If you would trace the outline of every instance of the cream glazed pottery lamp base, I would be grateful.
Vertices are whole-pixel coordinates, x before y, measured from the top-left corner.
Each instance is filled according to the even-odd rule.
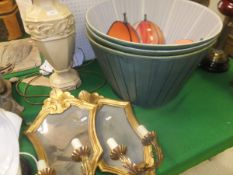
[[[57,40],[44,40],[42,41],[38,40],[34,40],[34,41],[44,55],[47,60],[54,68],[54,72],[50,77],[50,83],[51,87],[53,87],[58,88],[64,90],[71,90],[81,85],[81,81],[78,75],[77,71],[71,68],[72,63],[73,53],[75,44],[75,40],[74,34],[71,34],[71,35],[64,38],[61,38]]]
[[[53,88],[54,87],[65,90],[70,90],[75,89],[75,88],[80,86],[81,85],[81,81],[78,76],[76,71],[73,69],[71,69],[65,72],[60,72],[62,73],[57,72],[53,73],[50,77],[50,84]]]
[[[45,57],[47,61],[51,64],[54,69],[54,73],[50,77],[50,83],[52,87],[58,88],[64,90],[71,90],[81,85],[81,81],[79,77],[77,72],[71,68],[74,50],[75,42],[75,27],[74,18],[68,8],[59,2],[59,0],[34,0],[32,8],[27,12],[25,21],[27,30],[31,36],[37,46]]]

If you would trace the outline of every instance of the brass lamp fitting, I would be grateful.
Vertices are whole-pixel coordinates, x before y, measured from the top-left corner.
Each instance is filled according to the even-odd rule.
[[[56,175],[55,170],[51,168],[47,168],[45,169],[44,169],[38,172],[37,175]]]
[[[91,167],[90,163],[89,158],[91,154],[91,149],[87,146],[83,146],[78,138],[76,138],[72,140],[72,145],[74,149],[74,150],[71,157],[73,161],[77,162],[81,162],[82,165],[81,166],[83,175],[91,175]]]
[[[157,158],[156,157],[156,162],[154,167],[150,167],[153,168],[158,168],[161,164],[163,160],[164,156],[161,148],[158,143],[156,133],[154,131],[150,131],[150,133],[143,125],[139,125],[141,126],[138,126],[137,130],[141,139],[143,145],[145,146],[149,146],[151,145],[155,154],[156,154]]]
[[[56,173],[54,169],[47,166],[46,162],[44,161],[46,160],[39,160],[37,164],[38,170],[38,171],[37,175],[56,175]]]
[[[134,163],[130,158],[126,156],[127,151],[127,147],[124,145],[118,145],[114,139],[113,138],[109,138],[107,141],[107,143],[109,146],[111,150],[110,154],[110,158],[113,160],[117,160],[121,161],[123,167],[127,169],[128,170],[130,174],[135,175],[140,175],[148,171],[150,171],[153,169],[149,168],[148,169],[148,164],[145,163],[139,164]]]

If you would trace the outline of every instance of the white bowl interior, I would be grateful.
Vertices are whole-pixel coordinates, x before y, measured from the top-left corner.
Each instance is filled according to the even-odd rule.
[[[123,20],[123,13],[126,13],[127,15],[128,22],[133,25],[143,20],[144,18],[144,14],[147,14],[148,20],[152,21],[159,25],[164,33],[166,41],[166,45],[175,45],[175,40],[184,39],[190,39],[196,42],[202,42],[210,39],[214,37],[219,34],[222,28],[222,22],[218,15],[206,7],[194,2],[186,0],[108,0],[100,3],[88,10],[86,18],[89,26],[99,34],[109,38],[106,34],[110,27],[113,22],[117,20]]]
[[[160,50],[150,49],[152,50],[147,49],[143,49],[135,48],[128,46],[121,45],[104,39],[97,35],[87,26],[86,25],[87,33],[88,37],[91,38],[90,37],[98,43],[100,44],[104,44],[107,47],[115,49],[120,51],[132,53],[139,54],[150,55],[154,55],[154,56],[158,55],[162,56],[163,55],[169,55],[182,54],[192,52],[203,48],[209,46],[207,45],[211,45],[216,42],[216,39],[213,39],[205,43],[195,46],[189,48],[181,49],[169,50],[171,49],[165,50]]]

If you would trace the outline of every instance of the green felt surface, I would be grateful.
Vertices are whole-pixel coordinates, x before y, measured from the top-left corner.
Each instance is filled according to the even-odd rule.
[[[196,70],[192,77],[185,85],[181,91],[175,99],[163,107],[152,109],[147,109],[136,106],[133,106],[134,111],[138,121],[149,129],[157,132],[161,146],[164,152],[165,159],[162,165],[158,171],[158,175],[170,175],[177,174],[203,161],[232,146],[233,146],[233,87],[229,85],[233,78],[233,61],[231,61],[231,68],[228,72],[219,74],[211,73],[206,72],[200,69]],[[95,60],[93,63],[79,69],[83,84],[78,90],[72,91],[72,94],[77,96],[81,89],[92,90],[104,81],[100,70]],[[26,122],[32,122],[41,108],[41,106],[28,105],[14,90],[14,96],[20,104],[22,104],[25,108],[23,115]],[[26,151],[35,154],[34,150],[31,144],[22,134],[21,136],[20,143],[21,151]],[[98,92],[106,97],[117,99],[117,97],[112,91],[109,85],[107,84],[96,91]],[[48,94],[51,88],[39,87],[31,87],[27,90],[29,94]],[[104,175],[109,173],[101,173],[98,169],[96,175]],[[21,84],[19,89],[23,90],[26,84]],[[29,99],[32,101],[43,101],[43,99]],[[23,126],[22,129],[23,132],[27,127]]]

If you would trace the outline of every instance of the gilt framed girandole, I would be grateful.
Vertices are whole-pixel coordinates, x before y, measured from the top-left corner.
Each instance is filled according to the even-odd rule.
[[[98,107],[95,120],[97,136],[100,142],[104,152],[102,158],[99,162],[99,167],[103,172],[107,172],[120,175],[132,175],[136,174],[145,175],[155,175],[155,170],[159,165],[163,158],[163,155],[161,150],[157,143],[153,146],[150,144],[143,144],[143,139],[139,135],[138,131],[139,125],[136,119],[133,114],[131,106],[129,102],[118,101],[105,98],[96,93],[91,94],[85,91],[81,91],[79,95],[79,99],[93,104],[97,104]],[[156,148],[155,151],[157,153],[157,163],[154,159],[153,154],[153,148]],[[146,142],[149,143],[152,141],[146,138]],[[112,150],[111,145],[115,146]],[[152,134],[154,138],[155,135]]]
[[[49,98],[45,101],[41,111],[35,120],[26,132],[27,135],[34,146],[40,160],[45,160],[45,161],[49,168],[54,169],[57,175],[71,175],[75,174],[82,175],[82,174],[89,175],[94,175],[100,157],[102,153],[102,149],[96,135],[95,126],[96,106],[77,99],[68,92],[64,92],[55,88],[51,93]],[[39,172],[38,174],[47,174]]]

